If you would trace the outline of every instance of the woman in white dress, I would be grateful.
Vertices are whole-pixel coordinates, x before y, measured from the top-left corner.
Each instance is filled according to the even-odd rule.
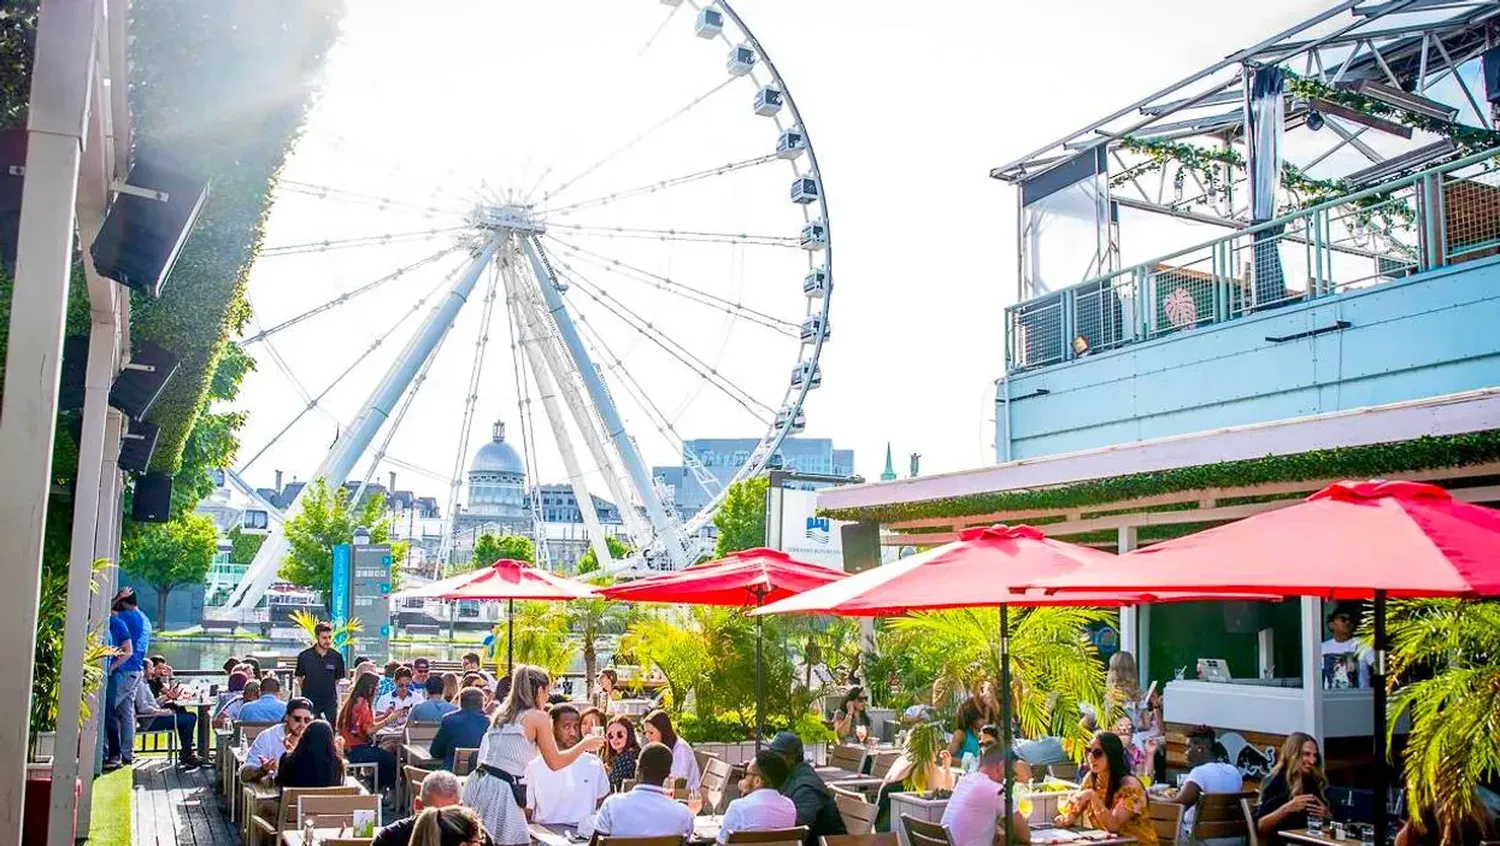
[[[476,770],[468,779],[463,792],[462,803],[476,810],[495,843],[501,846],[527,846],[530,840],[523,808],[525,804],[524,774],[528,764],[539,754],[552,771],[565,768],[586,752],[596,752],[603,744],[603,738],[587,737],[566,751],[559,750],[553,733],[551,720],[543,709],[549,697],[550,678],[544,670],[530,665],[517,665],[512,675],[513,683],[506,699],[495,715],[490,728],[481,741]]]
[[[665,711],[658,709],[649,713],[643,721],[642,728],[649,742],[661,743],[671,749],[673,754],[673,762],[670,774],[671,779],[683,778],[690,792],[698,791],[701,785],[701,773],[694,752],[688,743],[675,733],[670,717]]]

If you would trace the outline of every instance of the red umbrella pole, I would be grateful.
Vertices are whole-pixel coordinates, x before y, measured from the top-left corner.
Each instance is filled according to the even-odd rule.
[[[510,599],[508,602],[507,622],[508,626],[507,649],[507,676],[513,675],[514,663],[513,653],[514,649],[514,599]]]
[[[762,658],[763,623],[761,616],[756,615],[756,653],[755,676],[756,700],[755,751],[757,756],[761,748],[763,729]],[[763,607],[765,596],[765,590],[757,587],[756,592],[757,608]]]
[[[1375,798],[1374,819],[1374,842],[1379,844],[1386,843],[1389,824],[1387,805],[1390,776],[1387,758],[1386,712],[1387,706],[1386,672],[1387,656],[1386,614],[1387,594],[1385,590],[1375,590],[1374,595],[1374,664],[1372,673],[1373,741],[1377,789]]]
[[[1000,621],[1000,667],[1001,739],[1002,747],[1006,756],[1007,768],[1004,807],[1004,841],[1007,846],[1013,842],[1013,791],[1015,776],[1014,771],[1009,769],[1009,760],[1013,752],[1012,746],[1011,685],[1008,620],[1008,605],[1002,603],[999,607]]]

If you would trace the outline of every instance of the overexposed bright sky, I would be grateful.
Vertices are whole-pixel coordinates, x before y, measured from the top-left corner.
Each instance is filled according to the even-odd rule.
[[[858,473],[878,476],[889,440],[904,471],[908,452],[921,452],[924,474],[993,462],[993,380],[1002,372],[1003,307],[1016,299],[1015,191],[988,171],[1320,10],[1327,0],[1183,0],[911,3],[886,0],[742,0],[735,4],[790,86],[818,154],[833,232],[835,289],[821,387],[807,399],[807,433],[856,450]],[[481,199],[514,195],[553,207],[764,155],[775,147],[776,126],[751,112],[754,84],[740,78],[632,146],[629,141],[725,80],[725,44],[693,37],[693,11],[646,0],[431,0],[417,13],[393,0],[351,0],[342,39],[329,58],[325,89],[285,174],[288,180],[402,202],[385,206],[281,190],[267,227],[267,248],[455,225],[421,207],[458,211]],[[797,340],[590,264],[618,260],[793,323],[803,320],[806,255],[786,247],[622,239],[553,228],[545,248],[579,275],[762,403],[776,407],[797,357]],[[248,470],[253,484],[270,484],[273,470],[306,479],[436,298],[412,306],[462,262],[448,256],[273,337],[275,353],[310,395],[322,392],[373,340],[388,339]],[[787,198],[793,171],[774,162],[551,220],[567,224],[796,236],[803,212]],[[568,296],[597,349],[607,348],[683,438],[760,436],[765,409],[741,407],[574,285]],[[389,449],[402,486],[445,500],[457,454],[486,278],[458,320]],[[260,258],[249,291],[260,326],[269,326],[438,252],[446,240]],[[466,453],[485,442],[494,419],[508,421],[510,440],[522,446],[510,333],[503,305],[495,310]],[[306,404],[265,345],[250,346],[259,364],[236,404],[251,410],[240,461],[248,460]],[[676,463],[676,450],[608,361],[601,361],[626,423],[649,464]],[[532,479],[551,482],[566,478],[540,405]],[[544,193],[603,162],[550,201]]]

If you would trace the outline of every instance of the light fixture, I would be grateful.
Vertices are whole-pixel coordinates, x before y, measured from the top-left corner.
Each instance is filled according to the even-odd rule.
[[[1315,132],[1321,130],[1325,124],[1325,120],[1322,114],[1318,111],[1314,110],[1310,110],[1307,115],[1305,124],[1308,130]]]
[[[1452,139],[1445,138],[1433,143],[1390,158],[1359,171],[1347,175],[1344,180],[1350,185],[1356,187],[1377,183],[1397,174],[1423,166],[1452,153],[1458,148]]]
[[[1372,80],[1361,80],[1354,85],[1355,92],[1366,97],[1402,110],[1449,122],[1456,118],[1459,109],[1441,102]]]
[[[1090,346],[1084,335],[1080,334],[1073,339],[1071,346],[1076,357],[1081,357],[1089,352]]]
[[[1412,128],[1391,121],[1370,115],[1353,108],[1329,101],[1315,98],[1308,101],[1309,108],[1314,111],[1338,117],[1390,134],[1407,139],[1412,138]]]

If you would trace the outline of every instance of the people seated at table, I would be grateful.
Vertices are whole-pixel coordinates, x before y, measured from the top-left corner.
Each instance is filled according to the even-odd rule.
[[[892,793],[918,789],[912,774],[917,770],[911,759],[903,749],[898,755],[884,777],[877,793],[877,816],[875,826],[876,831],[890,831],[890,797]],[[923,765],[925,771],[923,784],[927,790],[951,790],[953,783],[952,759],[948,751],[944,748],[939,754],[936,761],[928,762]]]
[[[591,706],[600,710],[606,714],[611,712],[614,695],[618,680],[618,672],[612,667],[606,667],[598,673],[595,686],[589,700]]]
[[[425,811],[451,808],[459,806],[462,783],[451,771],[437,770],[426,775],[422,780],[419,795],[413,799],[414,814],[385,826],[374,836],[371,846],[409,846],[421,843],[413,838],[418,821]],[[456,842],[472,846],[493,846],[493,842],[481,824],[479,837]]]
[[[377,701],[394,691],[396,685],[395,678],[397,673],[403,666],[398,660],[391,660],[385,663],[384,669],[379,681],[377,696]]]
[[[1157,844],[1158,840],[1150,815],[1148,799],[1143,785],[1129,770],[1122,741],[1112,732],[1098,732],[1090,742],[1086,752],[1088,772],[1066,811],[1054,820],[1059,827],[1070,827],[1082,822],[1092,828],[1135,839],[1139,844]]]
[[[239,709],[243,704],[243,694],[249,679],[246,673],[238,671],[231,673],[228,678],[227,689],[221,694],[212,715],[212,719],[215,726],[226,726],[237,716]],[[259,687],[258,682],[256,686],[257,696]],[[228,713],[233,705],[233,713]]]
[[[429,659],[418,657],[411,662],[412,678],[410,686],[413,693],[425,700],[427,696],[427,680],[431,676]]]
[[[526,768],[527,804],[532,822],[576,826],[592,815],[611,791],[608,773],[597,755],[584,753],[564,767],[554,770],[540,757],[533,759]],[[559,752],[571,749],[582,740],[580,712],[573,704],[565,703],[552,706],[549,712],[555,741]]]
[[[441,674],[442,683],[441,694],[443,699],[456,706],[461,686],[460,676],[457,672],[448,671]]]
[[[268,676],[261,680],[259,697],[252,701],[247,701],[239,713],[239,721],[244,722],[279,722],[285,717],[286,703],[279,698],[280,682],[275,676]]]
[[[1001,714],[993,686],[988,680],[981,680],[976,686],[972,695],[961,704],[955,717],[955,729],[951,737],[948,751],[954,760],[962,762],[966,754],[977,758],[980,751],[980,730],[984,725],[997,723]]]
[[[226,677],[234,672],[235,668],[242,662],[239,657],[231,655],[226,659],[222,665],[222,672]]]
[[[345,783],[345,769],[343,757],[339,754],[332,726],[324,720],[314,719],[306,726],[300,738],[296,740],[291,750],[283,754],[275,774],[276,785],[283,787],[338,787]],[[308,702],[308,712],[310,717],[312,705]]]
[[[407,720],[412,724],[431,724],[440,722],[444,716],[458,709],[458,705],[444,698],[444,678],[431,673],[425,681],[425,697],[421,702],[414,706]]]
[[[579,716],[580,733],[585,736],[595,733],[595,730],[602,730],[607,721],[606,713],[595,706],[587,706],[580,709]]]
[[[808,826],[807,846],[816,846],[822,836],[847,834],[847,829],[831,792],[809,762],[804,759],[804,746],[799,736],[789,731],[781,731],[772,740],[768,749],[781,756],[788,766],[788,776],[781,789],[781,793],[793,802],[797,811],[796,826]]]
[[[1243,777],[1236,766],[1216,760],[1215,749],[1216,737],[1212,728],[1202,725],[1192,728],[1187,734],[1186,759],[1189,769],[1174,801],[1184,807],[1178,842],[1188,844],[1199,800],[1206,794],[1220,794],[1239,793],[1243,787]],[[1197,841],[1205,846],[1232,846],[1243,841],[1243,838],[1215,838]]]
[[[138,730],[142,732],[176,730],[179,743],[179,763],[184,768],[195,768],[203,765],[195,754],[194,743],[197,716],[177,703],[188,700],[187,692],[172,682],[172,668],[158,655],[144,663],[145,681],[136,685],[135,711],[138,719]]]
[[[779,754],[766,749],[759,751],[747,765],[745,775],[739,782],[740,797],[730,802],[725,810],[718,841],[725,844],[730,834],[741,831],[760,831],[790,829],[796,826],[797,809],[794,803],[779,792],[787,779],[790,768]]]
[[[434,759],[442,759],[445,769],[453,770],[455,763],[455,751],[460,748],[477,749],[490,727],[490,718],[483,712],[484,694],[479,688],[467,688],[460,693],[458,709],[443,716],[439,724],[439,728],[429,747],[429,754]]]
[[[283,755],[295,748],[307,727],[314,718],[314,706],[308,698],[295,697],[288,701],[285,717],[281,724],[264,729],[252,740],[239,773],[242,781],[259,781],[276,773]]]
[[[246,703],[258,700],[260,693],[260,681],[251,679],[245,682],[239,698],[228,702],[220,713],[219,722],[224,725],[240,721],[240,713]]]
[[[468,776],[463,795],[464,804],[476,809],[491,835],[501,844],[526,844],[530,841],[523,810],[526,800],[525,772],[531,760],[540,755],[548,767],[555,770],[566,767],[583,754],[596,751],[603,743],[602,738],[586,738],[570,749],[560,750],[553,733],[551,720],[543,708],[550,694],[550,677],[542,668],[517,664],[512,675],[514,681],[508,696],[479,745],[477,772]]]
[[[841,742],[851,743],[864,742],[858,735],[858,728],[863,727],[868,738],[872,725],[868,712],[868,694],[860,686],[853,686],[846,694],[834,716],[833,728]]]
[[[601,753],[603,762],[608,770],[612,790],[617,792],[623,789],[624,780],[637,778],[637,763],[641,747],[638,741],[633,722],[626,715],[616,715],[608,721],[605,731],[605,745]]]
[[[651,742],[642,748],[638,757],[636,786],[629,791],[612,795],[604,801],[594,822],[595,835],[625,838],[680,836],[686,838],[693,837],[694,815],[686,805],[675,800],[670,789],[663,786],[670,774],[673,758],[671,750],[661,743]]]
[[[1278,834],[1283,830],[1306,828],[1308,815],[1314,813],[1324,817],[1330,814],[1326,795],[1327,779],[1323,771],[1321,752],[1315,739],[1303,732],[1292,732],[1286,739],[1268,777],[1261,785],[1255,812],[1256,827],[1262,842],[1271,846],[1288,842]]]
[[[1358,603],[1340,601],[1328,615],[1327,624],[1331,637],[1322,642],[1321,648],[1323,685],[1325,689],[1368,688],[1370,684],[1370,672],[1373,667],[1373,650],[1354,637],[1358,622],[1360,607]]]
[[[1019,800],[1013,786],[1029,779],[1029,768],[1012,753],[1008,754],[1000,743],[993,743],[981,752],[974,771],[958,778],[941,818],[941,824],[952,833],[952,846],[990,846],[996,842],[999,824],[1004,817],[1007,789],[1012,789],[1012,842],[1025,843],[1031,839],[1027,818],[1018,807]]]
[[[404,716],[406,712],[397,710],[376,718],[373,708],[373,702],[379,679],[372,672],[357,675],[349,694],[339,711],[337,729],[344,742],[344,755],[350,763],[376,763],[377,777],[383,788],[393,786],[395,782],[396,759],[392,753],[379,747],[375,741],[375,734],[388,723]]]
[[[391,692],[378,697],[375,706],[375,713],[383,714],[402,709],[408,713],[424,700],[412,688],[413,671],[408,667],[403,665],[396,669],[394,677],[394,687]],[[405,721],[404,717],[397,720],[398,724]]]
[[[689,792],[699,791],[702,782],[701,772],[691,746],[683,739],[676,734],[669,715],[665,711],[658,709],[649,713],[641,725],[648,742],[661,743],[671,749],[673,754],[673,764],[669,775],[671,779],[684,779]]]
[[[469,652],[462,656],[462,669],[465,674],[476,673],[482,677],[487,688],[493,691],[496,687],[496,680],[494,676],[482,668],[480,656],[475,652]]]

